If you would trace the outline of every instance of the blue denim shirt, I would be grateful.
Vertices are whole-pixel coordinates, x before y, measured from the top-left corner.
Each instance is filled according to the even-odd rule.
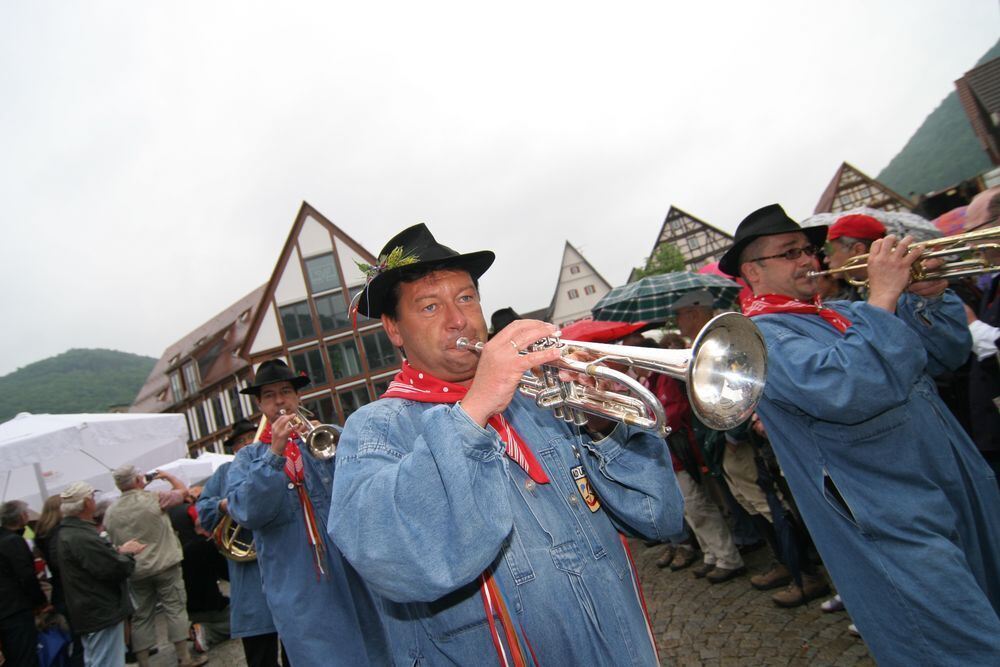
[[[265,595],[278,632],[292,663],[297,666],[386,664],[388,659],[384,634],[369,592],[361,579],[322,530],[330,513],[330,492],[334,471],[333,460],[321,461],[312,457],[300,441],[305,472],[305,484],[325,546],[325,575],[319,575],[314,564],[313,549],[308,540],[303,512],[296,489],[284,472],[285,457],[275,455],[265,443],[255,443],[239,450],[229,470],[227,496],[230,515],[241,525],[253,530]]]
[[[770,358],[764,397],[758,409],[791,490],[826,566],[879,665],[996,665],[1000,650],[1000,498],[994,475],[938,395],[930,375],[961,365],[969,355],[970,338],[962,304],[950,291],[941,299],[926,300],[904,294],[895,315],[866,303],[832,302],[852,323],[843,336],[817,315],[767,315],[754,318],[765,338]]]
[[[227,559],[230,587],[230,633],[233,638],[249,637],[277,632],[263,592],[259,566],[256,560],[247,562],[238,562]],[[218,468],[205,484],[196,504],[199,521],[205,530],[212,531],[223,517],[218,505],[226,495],[228,470],[231,464],[226,462]]]
[[[681,531],[683,503],[663,440],[649,433],[619,425],[611,436],[597,444],[518,394],[503,415],[533,451],[551,481],[538,484],[504,454],[504,447],[495,430],[481,428],[457,405],[441,405],[386,398],[364,407],[349,418],[338,449],[333,501],[340,510],[329,517],[330,536],[379,597],[379,608],[390,638],[394,665],[474,664],[496,658],[479,589],[479,575],[489,569],[540,664],[655,665],[655,656],[619,530],[659,539]],[[581,465],[602,505],[595,513],[588,509],[570,471]]]

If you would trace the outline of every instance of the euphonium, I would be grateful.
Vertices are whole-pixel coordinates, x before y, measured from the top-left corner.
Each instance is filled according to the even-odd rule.
[[[944,279],[988,273],[1000,269],[1000,265],[991,264],[986,257],[974,256],[984,250],[1000,250],[1000,226],[942,238],[911,244],[910,249],[920,248],[924,250],[921,256],[911,267],[911,282]],[[810,272],[809,277],[815,277],[840,273],[847,273],[843,278],[853,286],[862,287],[867,285],[867,279],[849,276],[850,272],[866,268],[869,254],[862,254],[851,258],[842,266],[836,269]],[[964,258],[947,261],[941,266],[934,269],[926,269],[923,264],[924,260],[939,257],[946,257],[954,255]]]
[[[327,424],[322,424],[318,426],[312,424],[306,416],[312,416],[311,412],[300,406],[295,412],[291,413],[292,418],[290,424],[293,430],[297,431],[304,439],[311,454],[317,459],[326,460],[334,458],[341,431],[339,427]],[[283,409],[278,412],[282,415],[289,414]]]
[[[222,555],[228,559],[237,562],[248,562],[256,560],[257,556],[252,533],[238,524],[226,513],[213,531],[212,538]]]
[[[562,358],[542,367],[540,377],[529,371],[522,377],[519,388],[522,393],[534,397],[538,406],[553,409],[557,417],[579,425],[587,424],[587,413],[628,424],[655,430],[664,436],[670,432],[663,407],[655,395],[626,373],[607,367],[607,363],[650,370],[685,381],[692,410],[701,421],[712,429],[721,430],[732,428],[749,418],[763,393],[767,362],[766,346],[758,329],[749,319],[736,313],[724,313],[712,319],[698,334],[690,350],[672,350],[604,344],[547,338],[528,346],[530,352],[558,346],[563,352]],[[559,370],[566,370],[622,384],[630,393],[619,393],[560,379]],[[462,337],[455,342],[457,348],[480,351],[484,345]],[[567,356],[578,351],[600,355],[594,361],[580,361]]]

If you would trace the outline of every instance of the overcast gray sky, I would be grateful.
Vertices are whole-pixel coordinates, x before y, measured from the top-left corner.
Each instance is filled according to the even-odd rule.
[[[301,201],[308,201],[374,253],[399,229],[424,221],[441,241],[461,251],[493,248],[499,259],[482,282],[484,308],[535,309],[549,304],[565,240],[572,241],[612,284],[621,284],[648,252],[670,204],[731,232],[746,212],[778,200],[795,218],[808,215],[839,164],[845,159],[874,177],[1000,33],[997,0],[789,2],[352,2],[133,2],[6,0],[0,5],[0,212],[6,261],[0,262],[3,314],[0,374],[74,347],[104,347],[160,357],[164,348],[268,279]]]

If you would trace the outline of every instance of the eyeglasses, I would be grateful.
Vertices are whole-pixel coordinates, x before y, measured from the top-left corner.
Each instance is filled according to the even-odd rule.
[[[814,257],[820,249],[815,246],[809,245],[801,248],[792,248],[782,253],[769,256],[764,256],[751,259],[746,261],[760,261],[768,259],[781,258],[794,261],[798,259],[804,254],[810,257]]]

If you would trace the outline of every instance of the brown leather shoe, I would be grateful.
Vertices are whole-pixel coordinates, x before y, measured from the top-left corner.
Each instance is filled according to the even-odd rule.
[[[773,563],[772,568],[767,572],[753,576],[750,580],[751,585],[756,589],[761,590],[770,590],[788,585],[792,580],[792,575],[785,565],[778,563]]]
[[[689,547],[682,546],[677,548],[674,558],[670,564],[670,568],[672,571],[676,571],[687,568],[694,563],[697,557],[694,550]]]
[[[695,578],[704,578],[711,572],[715,569],[715,565],[703,562],[703,563],[692,571]]]
[[[657,567],[661,569],[669,566],[674,558],[676,550],[675,545],[667,545],[661,555],[655,563]]]
[[[788,585],[785,589],[772,595],[772,601],[780,607],[789,608],[800,606],[806,602],[802,589],[797,585],[793,583]]]
[[[803,574],[803,583],[802,590],[805,600],[808,601],[828,595],[830,591],[829,583],[820,575],[811,575]]]
[[[725,582],[746,573],[746,566],[741,566],[735,569],[721,568],[716,566],[704,577],[711,583],[716,584]]]

